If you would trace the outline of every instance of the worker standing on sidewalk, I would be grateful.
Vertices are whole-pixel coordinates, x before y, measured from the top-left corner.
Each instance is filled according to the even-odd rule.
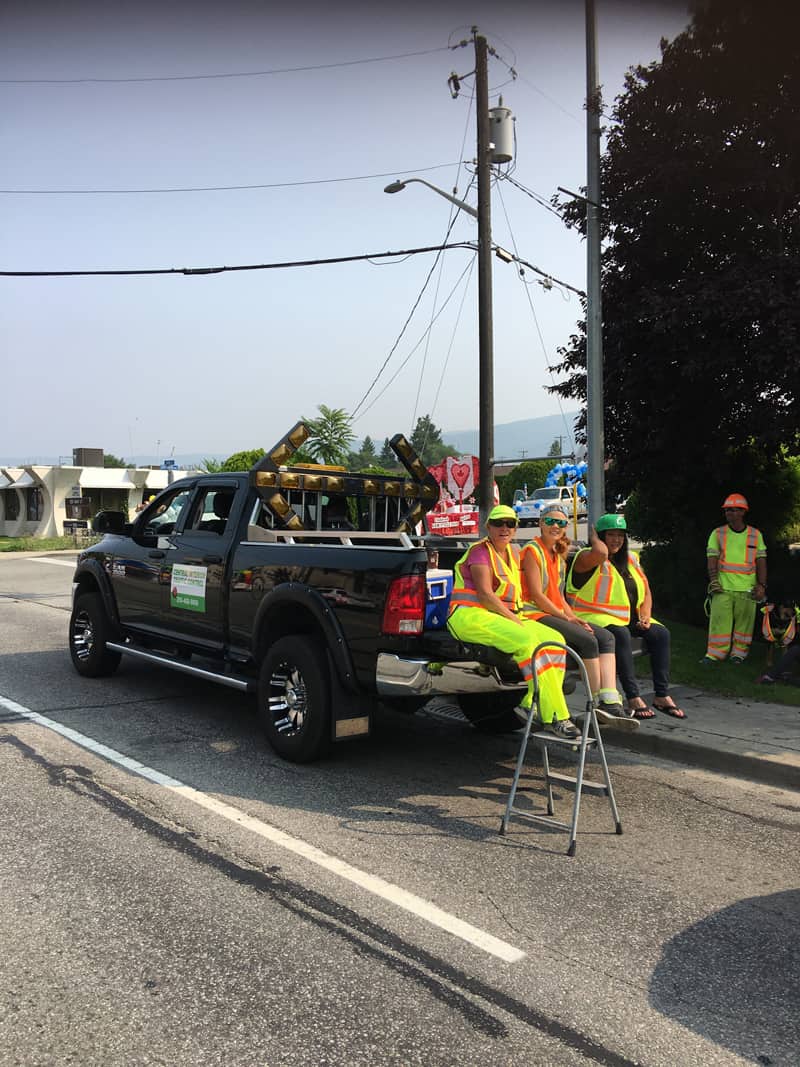
[[[706,653],[701,663],[708,665],[722,661],[730,654],[730,663],[742,663],[747,656],[752,642],[757,602],[765,598],[767,576],[766,549],[762,533],[744,522],[749,503],[741,493],[732,493],[723,502],[726,524],[712,531],[707,544],[710,608],[708,640]]]

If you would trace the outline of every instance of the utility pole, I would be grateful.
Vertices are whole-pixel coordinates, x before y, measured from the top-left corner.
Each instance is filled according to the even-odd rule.
[[[488,85],[488,51],[486,38],[477,34],[473,27],[475,51],[475,81],[477,124],[478,257],[479,375],[479,521],[482,528],[493,505],[494,435],[493,351],[491,231],[490,174],[491,155]]]
[[[587,176],[586,218],[587,226],[587,339],[586,362],[588,520],[591,526],[605,511],[603,384],[602,319],[600,253],[600,123],[601,97],[597,77],[595,0],[585,0],[586,50]]]

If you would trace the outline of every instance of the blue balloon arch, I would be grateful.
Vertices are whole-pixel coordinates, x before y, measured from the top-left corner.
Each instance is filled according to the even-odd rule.
[[[563,476],[566,487],[577,486],[577,494],[579,498],[585,498],[587,494],[586,486],[582,480],[587,473],[587,462],[582,462],[578,464],[571,464],[557,463],[548,474],[545,481],[545,487],[556,487]]]

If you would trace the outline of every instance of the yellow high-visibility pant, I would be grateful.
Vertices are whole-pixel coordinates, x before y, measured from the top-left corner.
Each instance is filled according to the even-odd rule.
[[[748,592],[723,592],[712,595],[711,600],[708,640],[706,656],[715,660],[724,660],[730,651],[732,657],[746,658],[752,641],[757,605]]]
[[[570,718],[563,692],[564,671],[566,662],[565,642],[553,629],[532,620],[525,620],[519,623],[483,608],[460,606],[448,617],[448,628],[455,637],[466,642],[491,646],[512,655],[528,685],[528,691],[519,704],[530,709],[534,692],[533,650],[545,641],[548,646],[536,654],[535,669],[539,691],[539,712],[543,722]]]

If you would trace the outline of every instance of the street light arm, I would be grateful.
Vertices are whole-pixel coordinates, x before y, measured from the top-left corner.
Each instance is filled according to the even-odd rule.
[[[417,178],[409,178],[402,181],[398,180],[385,187],[384,192],[391,194],[401,191],[411,182],[415,182],[424,185],[476,219],[478,219],[478,211],[470,205],[423,179]]]

